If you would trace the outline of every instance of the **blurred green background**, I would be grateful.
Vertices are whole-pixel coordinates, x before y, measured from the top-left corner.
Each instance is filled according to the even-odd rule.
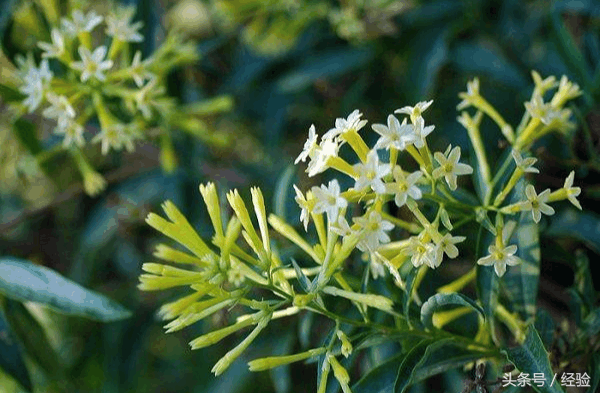
[[[10,255],[50,267],[79,283],[111,297],[134,312],[129,320],[105,324],[57,314],[31,304],[26,307],[41,325],[30,332],[33,342],[44,329],[61,370],[46,370],[54,363],[27,355],[24,361],[37,392],[314,392],[316,385],[315,365],[299,365],[253,374],[247,371],[246,361],[270,354],[287,354],[324,334],[306,315],[272,325],[224,375],[214,379],[209,369],[241,337],[192,353],[186,342],[216,326],[223,326],[229,317],[227,311],[175,334],[166,335],[154,313],[161,304],[179,295],[174,291],[143,293],[136,288],[142,262],[152,261],[153,248],[163,237],[144,224],[144,217],[166,199],[172,200],[192,222],[202,236],[213,236],[197,185],[213,180],[221,192],[238,187],[244,197],[250,184],[261,186],[271,209],[297,225],[299,210],[293,201],[292,183],[303,189],[325,179],[307,179],[302,166],[292,166],[313,122],[320,135],[333,126],[334,120],[358,108],[371,123],[382,123],[395,109],[424,100],[435,100],[425,118],[437,127],[430,140],[434,149],[443,149],[450,143],[463,146],[466,158],[471,156],[466,131],[456,122],[458,94],[474,76],[480,77],[482,93],[512,125],[517,125],[533,86],[529,71],[536,70],[544,77],[566,75],[585,91],[576,114],[579,127],[570,137],[547,136],[533,148],[540,159],[536,189],[559,188],[570,171],[576,169],[576,185],[582,187],[583,213],[558,214],[549,220],[542,237],[542,269],[539,300],[557,320],[567,315],[567,303],[561,291],[573,283],[572,253],[582,247],[593,262],[600,253],[599,209],[600,186],[597,182],[600,129],[600,4],[596,1],[492,0],[383,1],[133,0],[147,40],[139,46],[146,56],[156,48],[167,29],[182,28],[197,45],[200,61],[171,73],[168,90],[182,105],[225,94],[233,99],[232,108],[189,125],[173,136],[178,166],[170,175],[161,170],[158,147],[150,141],[138,145],[133,153],[101,155],[96,144],[86,151],[109,183],[108,189],[95,199],[84,195],[77,173],[59,159],[54,164],[61,181],[0,174],[0,255]],[[41,13],[44,1],[1,0],[0,5],[3,62],[14,62],[14,56],[33,48],[27,13]],[[459,370],[432,382],[414,387],[414,391],[460,391],[467,374]],[[493,164],[504,151],[500,131],[485,119],[483,136]],[[0,171],[11,158],[10,138],[0,130]],[[383,347],[364,355],[365,369],[387,356],[394,348]],[[0,392],[20,391],[8,376],[0,376]],[[43,131],[43,120],[31,116],[30,120]],[[351,370],[354,382],[363,368]],[[108,5],[94,1],[99,10]],[[599,265],[591,263],[595,275]]]

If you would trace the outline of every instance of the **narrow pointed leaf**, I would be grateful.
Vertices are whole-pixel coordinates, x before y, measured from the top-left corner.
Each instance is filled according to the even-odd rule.
[[[19,302],[10,299],[6,299],[4,309],[6,318],[10,324],[13,331],[19,339],[29,356],[51,376],[58,379],[61,378],[61,374],[62,370],[59,358],[54,349],[50,344],[46,335],[42,327],[26,308]]]
[[[406,289],[405,296],[403,304],[403,310],[406,321],[410,322],[409,314],[410,308],[410,303],[412,299],[412,295],[416,281],[417,274],[420,269],[414,268],[409,271],[409,272],[406,278]]]
[[[499,281],[493,267],[489,266],[485,266],[477,265],[476,287],[478,299],[482,306],[488,326],[493,326],[494,315],[494,311],[498,301]],[[486,256],[488,252],[488,247],[493,241],[493,236],[481,228],[477,246],[477,259]],[[494,330],[492,328],[489,333],[494,334]]]
[[[471,299],[466,296],[459,293],[441,293],[432,296],[421,306],[421,322],[429,329],[433,329],[434,327],[432,320],[435,312],[440,311],[449,305],[469,307],[476,311],[484,317],[484,310]]]
[[[399,367],[396,381],[394,387],[394,393],[404,393],[408,387],[412,382],[415,370],[422,361],[426,351],[431,342],[430,340],[424,340],[415,346],[406,354]]]
[[[567,237],[574,238],[583,242],[597,253],[600,253],[600,222],[600,216],[589,212],[584,212],[569,208],[557,213],[556,215],[552,217],[552,222],[547,231],[543,232],[548,236],[557,237]]]
[[[518,312],[525,321],[531,319],[535,316],[536,310],[536,303],[539,280],[541,256],[539,242],[539,231],[538,224],[535,223],[530,212],[523,212],[521,216],[514,233],[508,244],[513,244],[518,246],[517,255],[522,261],[518,266],[508,266],[505,274],[502,279],[504,288],[510,304],[514,312]],[[526,182],[521,180],[515,190],[515,196],[511,202],[516,202],[524,193]]]
[[[538,333],[534,327],[530,326],[527,331],[524,343],[520,346],[506,349],[505,352],[509,360],[517,367],[519,371],[531,375],[538,373],[548,376],[554,375],[549,359],[548,353],[545,349],[541,339]],[[532,388],[541,393],[564,393],[563,389],[558,383],[554,383],[551,387],[550,384],[544,384],[544,386],[538,386],[532,383]]]
[[[26,367],[23,360],[21,350],[18,345],[15,337],[5,317],[4,313],[0,310],[0,368],[18,382],[26,389],[31,392],[32,388],[32,384]]]
[[[311,285],[311,281],[308,278],[304,273],[295,260],[292,258],[291,260],[299,283],[302,288],[304,292],[308,293],[310,290]]]
[[[113,321],[128,318],[132,313],[116,302],[102,295],[87,289],[48,268],[10,257],[5,257],[0,260],[0,290],[5,296],[18,301],[33,301],[49,307],[60,313],[88,318],[104,322]]]

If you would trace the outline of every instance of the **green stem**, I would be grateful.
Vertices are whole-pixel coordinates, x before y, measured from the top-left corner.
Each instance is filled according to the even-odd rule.
[[[422,228],[416,224],[405,221],[384,212],[381,212],[381,217],[391,222],[395,225],[404,229],[405,229],[411,233],[416,234],[420,233],[422,230]]]

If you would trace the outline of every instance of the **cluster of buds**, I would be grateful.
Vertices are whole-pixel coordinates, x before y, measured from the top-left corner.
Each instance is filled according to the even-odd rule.
[[[468,191],[459,185],[462,176],[473,174],[475,169],[461,161],[461,147],[449,145],[444,151],[432,152],[427,141],[435,126],[427,124],[423,115],[434,101],[421,102],[398,109],[387,117],[387,124],[374,124],[370,126],[379,137],[373,147],[369,147],[359,132],[368,124],[357,109],[345,118],[336,119],[334,126],[319,138],[314,124],[295,163],[308,161],[306,173],[311,177],[331,169],[349,178],[351,186],[343,190],[337,178],[304,192],[295,185],[296,201],[300,208],[300,221],[307,233],[312,222],[317,237],[304,237],[292,226],[276,215],[267,215],[263,196],[259,188],[251,189],[252,209],[247,207],[237,190],[227,193],[227,200],[233,213],[226,224],[215,186],[211,183],[199,186],[215,232],[209,247],[172,203],[163,204],[169,221],[151,212],[147,220],[150,225],[187,248],[190,254],[160,244],[155,254],[157,258],[188,265],[188,270],[153,262],[145,264],[140,286],[141,290],[157,290],[187,285],[193,293],[161,308],[160,315],[172,321],[165,326],[169,332],[183,328],[220,310],[237,306],[254,311],[240,316],[229,326],[200,336],[190,343],[193,349],[210,345],[246,327],[255,326],[248,336],[218,361],[212,371],[218,375],[228,367],[271,321],[306,310],[331,318],[336,325],[327,344],[297,354],[256,359],[248,363],[251,370],[258,371],[313,358],[319,361],[318,392],[325,392],[330,371],[345,392],[350,392],[350,376],[337,358],[341,355],[348,357],[354,352],[351,340],[340,327],[350,320],[328,309],[328,300],[333,297],[345,299],[369,322],[368,312],[374,310],[398,317],[391,298],[358,287],[349,277],[348,264],[354,251],[358,249],[368,262],[364,269],[363,282],[390,274],[397,286],[407,290],[400,271],[415,269],[419,273],[438,268],[444,260],[459,257],[458,245],[467,238],[456,234],[459,226],[474,221],[495,235],[496,242],[489,247],[489,255],[477,260],[480,265],[493,265],[498,276],[505,274],[506,266],[518,264],[517,246],[509,244],[516,221],[503,219],[522,212],[526,218],[530,210],[534,221],[554,211],[545,203],[568,199],[580,208],[576,198],[581,189],[572,186],[575,174],[568,177],[563,188],[554,192],[547,191],[537,194],[532,185],[522,186],[524,173],[536,173],[534,157],[522,158],[527,153],[519,127],[516,133],[479,94],[477,79],[469,84],[469,92],[461,94],[464,100],[459,107],[475,106],[479,110],[473,118],[464,111],[459,120],[467,129],[476,154],[478,170],[484,180],[485,195],[466,197]],[[497,121],[514,148],[502,168],[492,179],[479,130],[483,112]],[[300,267],[293,258],[286,264],[271,239],[269,228],[298,246],[314,266]],[[338,154],[344,144],[358,157],[353,165]],[[406,220],[390,212],[404,208],[411,219]],[[459,280],[463,286],[474,277],[469,274]],[[513,173],[503,184],[499,184],[511,167]],[[492,225],[487,214],[496,214],[496,226]],[[502,204],[510,194],[517,203]],[[408,159],[398,163],[401,153]]]
[[[143,26],[142,22],[134,22],[135,8],[117,5],[104,16],[93,10],[76,9],[60,19],[56,11],[48,16],[51,42],[37,42],[37,46],[41,51],[41,61],[36,62],[37,54],[30,52],[25,56],[17,55],[15,59],[17,67],[14,71],[15,80],[20,81],[13,87],[22,94],[23,99],[12,103],[16,119],[26,113],[37,113],[55,124],[53,133],[61,137],[63,150],[71,153],[83,178],[86,192],[93,195],[101,191],[107,183],[87,162],[81,150],[87,143],[100,144],[102,154],[124,149],[132,151],[139,140],[160,137],[163,165],[167,170],[174,168],[174,154],[169,131],[181,117],[165,87],[166,76],[176,67],[196,61],[198,57],[195,47],[177,32],[170,32],[162,44],[148,57],[143,60],[141,51],[137,50],[133,53],[134,46],[145,40],[140,30]],[[99,132],[85,126],[90,122],[97,122],[100,128]],[[104,45],[109,39],[110,45]]]

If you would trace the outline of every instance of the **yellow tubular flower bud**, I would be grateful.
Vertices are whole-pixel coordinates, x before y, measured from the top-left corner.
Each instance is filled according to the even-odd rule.
[[[209,333],[201,336],[191,341],[189,344],[192,350],[203,348],[214,344],[220,341],[224,338],[246,327],[257,323],[261,318],[265,316],[265,312],[260,312],[241,320],[232,325]]]
[[[200,184],[199,189],[202,196],[206,205],[210,218],[216,233],[217,237],[223,237],[223,226],[221,218],[220,204],[219,201],[215,185],[211,181],[205,185]]]
[[[261,191],[258,187],[251,188],[252,199],[255,211],[258,221],[261,234],[262,242],[268,256],[271,251],[270,246],[270,242],[268,232],[267,218],[263,195]]]
[[[333,355],[329,355],[326,360],[330,363],[334,373],[335,378],[337,379],[341,386],[344,393],[352,393],[348,384],[350,380],[347,370],[345,369]]]
[[[153,255],[157,258],[172,262],[197,265],[203,267],[207,266],[207,263],[199,258],[178,250],[176,250],[164,244],[159,244],[155,249]]]
[[[210,300],[194,303],[187,308],[179,317],[166,325],[165,324],[166,333],[174,332],[182,329],[234,303],[237,299],[230,298],[226,299],[221,297],[222,298],[214,298]]]
[[[261,319],[257,326],[254,329],[244,340],[233,349],[231,350],[215,364],[211,371],[217,376],[223,373],[231,364],[234,360],[238,358],[241,353],[249,346],[258,335],[267,325],[270,320],[270,314]]]
[[[324,348],[316,348],[300,353],[292,355],[284,356],[279,356],[262,358],[254,360],[248,363],[250,371],[262,371],[304,360],[323,354],[327,350]]]
[[[346,299],[388,312],[393,313],[392,308],[393,304],[392,300],[386,297],[380,295],[368,294],[357,293],[349,291],[342,290],[335,287],[327,286],[323,288],[323,292],[332,296],[338,296],[346,298]]]
[[[200,258],[207,254],[214,254],[203,241],[184,216],[171,201],[166,200],[162,206],[164,210],[171,222],[168,221],[154,213],[150,213],[146,218],[146,222],[151,226],[160,232],[182,244]]]

